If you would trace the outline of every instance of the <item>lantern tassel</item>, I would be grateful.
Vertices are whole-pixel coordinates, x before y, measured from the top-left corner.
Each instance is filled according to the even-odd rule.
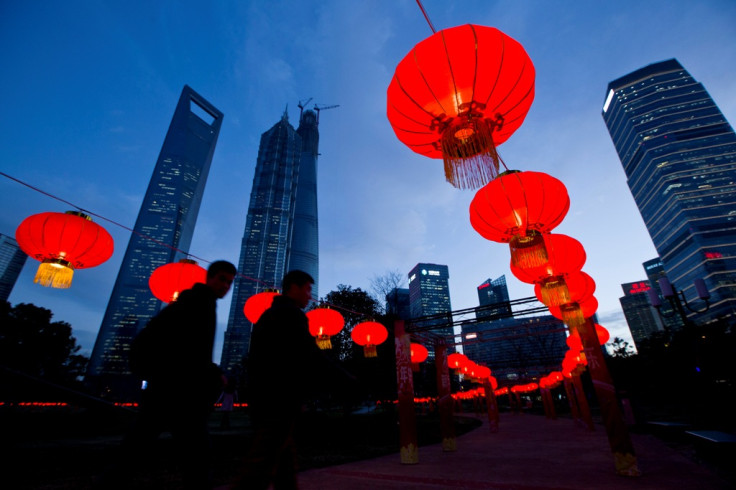
[[[543,303],[548,306],[559,306],[570,302],[569,290],[563,276],[560,275],[551,277],[544,280],[540,283],[540,294]]]
[[[363,347],[364,353],[364,357],[367,358],[373,358],[377,357],[377,345],[368,344]]]
[[[569,326],[575,328],[583,324],[584,324],[585,320],[582,309],[579,307],[578,303],[574,302],[560,306],[560,310],[563,322]]]
[[[316,343],[319,348],[323,350],[332,349],[332,344],[329,336],[325,335],[318,335],[316,338]]]
[[[38,283],[42,286],[56,288],[68,288],[71,286],[74,270],[70,263],[61,259],[46,259],[38,267],[36,275],[34,279],[34,283]]]
[[[496,126],[493,122],[473,116],[470,113],[456,117],[442,132],[440,140],[441,151],[443,156],[446,180],[456,188],[465,189],[477,189],[488,183],[498,175],[500,158],[493,142],[492,132]]]
[[[513,235],[509,243],[512,265],[523,269],[544,266],[549,260],[544,240],[542,234],[534,230],[527,230],[525,234],[521,235]]]

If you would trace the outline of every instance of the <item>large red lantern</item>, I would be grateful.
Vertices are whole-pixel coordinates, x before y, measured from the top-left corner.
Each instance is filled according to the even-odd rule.
[[[448,365],[449,369],[462,370],[462,368],[469,360],[464,354],[458,353],[452,353],[447,356]]]
[[[479,190],[472,201],[469,208],[471,225],[480,235],[489,240],[504,243],[509,242],[512,264],[522,267],[531,267],[544,265],[548,260],[541,233],[548,233],[560,223],[566,215],[571,202],[563,182],[544,173],[528,171],[509,171],[502,174]]]
[[[192,287],[197,283],[206,283],[206,270],[198,265],[196,261],[188,259],[181,259],[179,262],[166,264],[159,267],[154,270],[149,279],[149,287],[156,298],[166,303],[172,302],[176,300],[181,292]]]
[[[245,303],[244,308],[244,314],[248,320],[253,324],[257,323],[263,313],[272,306],[273,299],[280,294],[277,290],[267,289],[248,298]]]
[[[74,270],[100,265],[111,257],[114,249],[114,243],[111,235],[101,226],[93,222],[89,216],[75,211],[67,211],[66,213],[48,212],[33,215],[25,219],[16,229],[16,239],[20,248],[33,259],[41,261],[34,282],[46,287],[61,288],[68,288],[71,284]]]
[[[320,307],[306,313],[309,323],[309,333],[314,336],[317,344],[320,349],[331,349],[332,345],[330,337],[339,333],[342,329],[345,323],[342,315],[338,311],[326,307]]]
[[[510,267],[513,275],[522,282],[531,284],[539,282],[547,290],[546,281],[551,281],[557,276],[580,271],[585,263],[586,257],[584,248],[578,241],[566,235],[560,234],[543,234],[543,238],[548,258],[548,262],[541,266],[535,267],[520,267],[512,263]]]
[[[388,332],[384,325],[377,322],[367,321],[358,324],[354,326],[351,332],[351,337],[354,342],[364,348],[364,357],[377,357],[377,346],[387,340],[388,336]]]
[[[440,31],[417,44],[399,63],[387,91],[387,116],[399,140],[416,152],[429,157],[444,159],[446,181],[459,188],[477,188],[492,180],[498,174],[499,160],[496,147],[507,140],[522,123],[534,98],[535,71],[531,61],[521,44],[495,28],[475,25],[463,25]]]

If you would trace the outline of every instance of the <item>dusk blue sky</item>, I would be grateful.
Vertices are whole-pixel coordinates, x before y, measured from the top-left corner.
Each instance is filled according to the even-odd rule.
[[[509,273],[509,247],[480,238],[468,223],[468,206],[475,192],[455,189],[444,181],[442,162],[416,155],[397,140],[386,118],[386,90],[398,62],[415,44],[432,34],[415,0],[227,1],[129,1],[3,2],[0,6],[0,91],[3,101],[0,135],[2,171],[92,212],[132,228],[183,85],[188,84],[225,114],[190,252],[206,260],[227,259],[237,264],[261,134],[277,122],[287,106],[292,124],[298,124],[297,102],[311,97],[318,105],[341,105],[321,113],[318,176],[321,297],[341,283],[369,290],[371,278],[391,270],[407,272],[420,261],[449,266],[452,309],[477,307],[476,285],[505,273],[512,298],[533,296],[533,286],[519,282]],[[708,91],[731,123],[736,113],[736,1],[551,1],[425,0],[424,5],[437,30],[469,23],[496,27],[523,44],[536,67],[536,98],[522,127],[498,149],[509,168],[547,172],[564,182],[572,199],[569,214],[557,230],[581,241],[589,257],[583,269],[596,281],[599,319],[615,335],[628,337],[619,302],[621,284],[646,278],[641,263],[657,256],[625,181],[624,174],[600,114],[609,82],[645,65],[675,57]],[[131,233],[97,219],[115,237],[115,255],[100,267],[76,271],[71,289],[50,289],[32,283],[38,262],[29,259],[9,299],[12,304],[30,303],[50,309],[56,320],[69,322],[86,355],[91,350]],[[26,216],[45,211],[66,211],[71,207],[0,176],[0,233],[11,235]],[[215,360],[219,359],[231,293],[220,304]]]

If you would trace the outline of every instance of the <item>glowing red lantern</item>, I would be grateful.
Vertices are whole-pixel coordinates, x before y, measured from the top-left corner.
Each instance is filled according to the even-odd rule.
[[[489,379],[492,389],[495,390],[498,388],[498,383],[497,379],[493,376],[489,376],[488,380]]]
[[[428,349],[422,345],[417,343],[410,343],[411,364],[418,364],[425,361],[428,356]]]
[[[475,25],[463,25],[439,31],[415,46],[398,65],[387,91],[387,116],[399,140],[417,153],[433,158],[444,158],[446,180],[457,188],[477,188],[493,179],[498,173],[499,160],[496,147],[507,140],[522,123],[534,98],[535,71],[530,58],[519,43],[495,28]]]
[[[480,382],[490,377],[491,375],[491,369],[485,366],[479,365],[478,365],[475,371],[475,378]]]
[[[449,368],[457,370],[461,370],[464,365],[469,361],[467,357],[463,354],[459,353],[452,353],[447,356],[448,366]]]
[[[566,343],[571,351],[580,351],[583,349],[581,339],[578,333],[574,332],[569,335],[566,340]]]
[[[314,336],[317,344],[320,349],[331,349],[332,345],[330,337],[339,333],[344,326],[344,318],[340,313],[327,307],[321,307],[309,311],[306,313],[309,323],[309,333]]]
[[[274,297],[278,296],[279,294],[277,290],[267,289],[248,298],[245,303],[244,308],[244,314],[248,320],[253,324],[257,323],[263,313],[272,306]]]
[[[513,275],[521,281],[529,284],[540,283],[544,295],[551,298],[555,296],[563,296],[568,293],[559,291],[559,288],[565,287],[564,281],[560,282],[558,276],[580,271],[585,263],[586,255],[583,246],[576,240],[566,235],[560,234],[543,234],[543,238],[548,258],[548,262],[541,266],[533,267],[522,267],[511,264],[510,268]],[[550,303],[558,301],[550,301]]]
[[[565,303],[582,301],[593,295],[595,291],[595,283],[589,275],[581,271],[561,275],[553,276],[535,284],[535,295],[541,302],[548,306],[558,306]]]
[[[111,257],[114,249],[114,243],[111,235],[101,226],[93,222],[89,216],[75,211],[69,211],[65,213],[47,212],[29,216],[16,229],[16,239],[20,248],[33,259],[41,261],[33,282],[46,287],[61,288],[70,288],[74,270],[100,265]]]
[[[351,332],[351,338],[355,343],[364,347],[364,357],[377,357],[377,345],[385,342],[388,337],[388,331],[383,325],[377,322],[370,321],[360,323],[354,326]]]
[[[188,259],[181,259],[179,262],[166,264],[159,267],[154,270],[149,279],[149,287],[156,298],[166,303],[174,302],[183,290],[190,289],[195,283],[206,283],[206,270],[198,265],[196,261]]]
[[[470,223],[480,235],[489,240],[509,244],[511,252],[512,264],[522,267],[541,266],[547,262],[547,256],[541,233],[548,233],[558,225],[566,215],[570,205],[568,193],[562,182],[544,173],[528,171],[509,171],[502,174],[479,190],[470,204]]]
[[[609,341],[610,337],[610,333],[609,332],[606,328],[601,325],[597,324],[595,324],[595,329],[600,345],[604,345],[605,344]]]
[[[565,304],[558,306],[549,306],[548,308],[551,314],[564,322],[569,326],[576,327],[584,323],[585,319],[591,317],[597,310],[598,306],[598,302],[595,296],[591,296],[580,302],[574,302]]]

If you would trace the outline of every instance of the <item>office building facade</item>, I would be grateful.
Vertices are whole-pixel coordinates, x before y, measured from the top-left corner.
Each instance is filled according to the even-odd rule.
[[[249,349],[252,324],[244,317],[243,308],[248,297],[271,288],[280,289],[283,276],[288,271],[298,269],[307,272],[314,278],[313,297],[318,297],[318,235],[317,190],[318,121],[314,110],[301,112],[299,128],[295,130],[289,122],[287,113],[270,129],[262,134],[247,215],[238,268],[240,273],[233,286],[233,296],[221,359],[221,366],[230,375],[239,375],[242,362]]]
[[[0,301],[7,301],[28,256],[22,251],[13,237],[2,234],[0,234]]]
[[[145,195],[112,292],[92,353],[87,372],[87,383],[100,390],[110,390],[112,394],[130,390],[131,378],[127,362],[129,347],[133,338],[164,305],[152,295],[148,283],[151,273],[159,266],[179,260],[184,255],[174,249],[188,251],[192,238],[199,209],[224,114],[189,87],[185,86],[182,91]]]
[[[647,293],[651,288],[650,282],[646,280],[636,282],[621,284],[624,294],[619,300],[635,346],[640,344],[642,340],[648,339],[651,335],[664,330],[662,320],[654,307],[650,304]]]
[[[670,281],[697,308],[703,307],[693,284],[694,279],[703,278],[711,296],[709,309],[703,314],[688,312],[689,318],[699,324],[722,319],[734,324],[736,317],[736,134],[705,89],[676,60],[672,59],[644,67],[609,83],[602,115],[622,164],[630,189]]]
[[[511,315],[511,308],[509,302],[509,295],[505,275],[493,280],[489,278],[477,287],[477,291],[479,300],[479,306],[484,308],[477,310],[475,317],[489,319],[507,317]]]
[[[408,273],[409,285],[409,312],[412,319],[433,315],[448,314],[452,311],[449,288],[449,271],[447,266],[427,263],[419,263]],[[438,335],[447,336],[455,335],[452,326],[446,326],[433,332]],[[441,318],[424,323],[425,327],[431,324],[447,324],[448,318]]]

